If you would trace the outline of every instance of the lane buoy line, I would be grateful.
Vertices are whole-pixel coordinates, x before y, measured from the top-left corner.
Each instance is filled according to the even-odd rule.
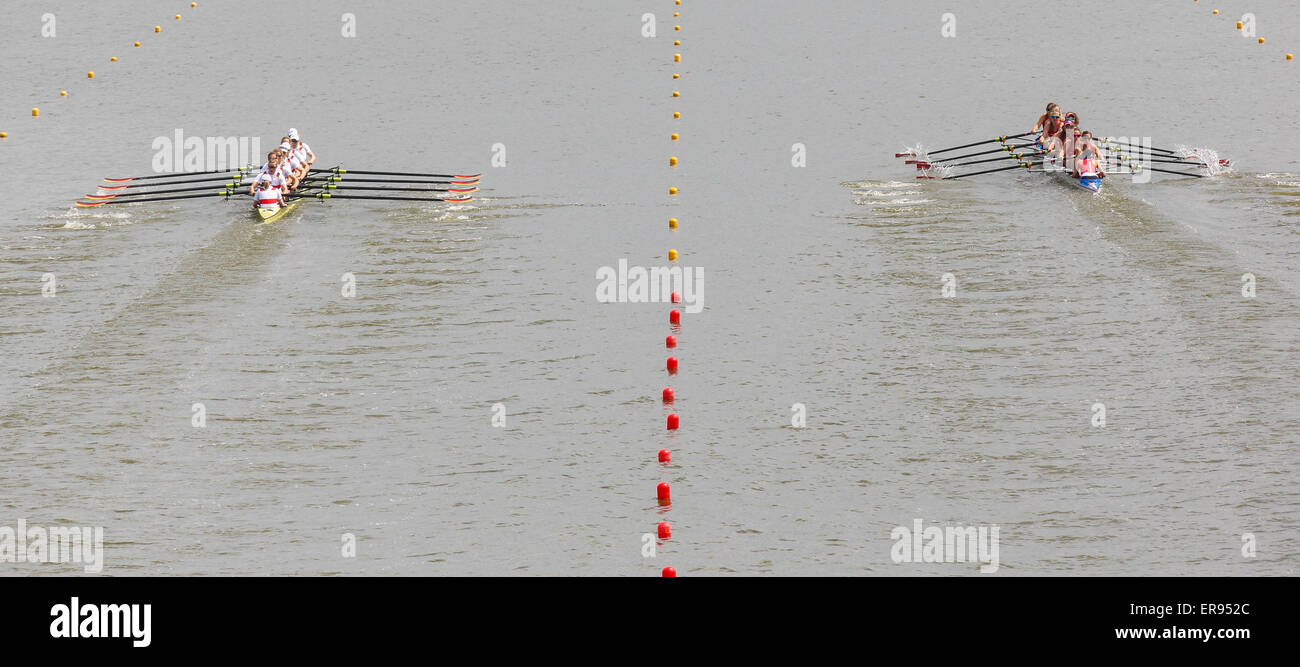
[[[33,106],[31,110],[31,116],[34,118],[40,118],[40,107]],[[60,98],[65,99],[69,97],[69,91],[66,89],[61,89],[59,95]],[[163,32],[162,25],[153,25],[153,31],[156,35]],[[87,79],[96,79],[96,71],[91,70],[86,73]],[[9,136],[7,131],[0,130],[0,140],[7,139]],[[174,21],[182,21],[183,15],[178,13],[174,15]],[[136,48],[141,48],[143,44],[139,41],[135,41],[132,45]],[[198,2],[190,2],[188,6],[192,9],[197,8]],[[108,62],[118,62],[118,56],[111,56]]]

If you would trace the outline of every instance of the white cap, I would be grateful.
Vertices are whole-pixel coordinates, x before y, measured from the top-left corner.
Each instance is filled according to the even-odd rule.
[[[290,128],[288,131],[288,136],[293,140],[298,140],[300,139],[297,128]]]
[[[281,149],[287,150],[291,150],[291,145],[287,142],[285,142],[279,145],[280,150]]]

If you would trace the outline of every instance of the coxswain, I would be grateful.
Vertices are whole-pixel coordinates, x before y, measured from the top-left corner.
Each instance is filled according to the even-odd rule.
[[[1076,178],[1105,178],[1106,174],[1101,165],[1101,157],[1099,149],[1093,141],[1092,133],[1088,131],[1081,131],[1075,142],[1075,159],[1073,174]]]
[[[276,210],[285,205],[283,186],[283,181],[278,175],[260,174],[254,184],[254,208],[265,208]]]

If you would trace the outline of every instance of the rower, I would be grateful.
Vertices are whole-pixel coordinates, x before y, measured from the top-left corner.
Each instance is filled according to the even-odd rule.
[[[282,139],[282,143],[277,147],[282,156],[282,160],[286,169],[293,177],[295,184],[300,183],[306,173],[306,167],[299,161],[292,148],[287,136]]]
[[[286,204],[283,195],[283,181],[278,175],[260,174],[254,184],[255,191],[254,195],[255,199],[254,208],[267,208],[275,210]]]
[[[278,175],[279,170],[278,159],[278,148],[267,154],[267,161],[260,169],[257,176],[250,185],[249,192],[250,196],[254,194],[257,186],[264,176]]]
[[[1106,174],[1101,165],[1099,149],[1092,140],[1092,133],[1088,131],[1081,131],[1075,143],[1076,156],[1073,174],[1076,178],[1105,178]]]
[[[1046,111],[1037,121],[1031,131],[1037,133],[1041,128],[1042,133],[1037,142],[1045,147],[1048,139],[1060,132],[1061,120],[1060,108],[1058,104],[1051,102],[1046,106]]]
[[[316,158],[315,154],[311,150],[309,146],[300,140],[299,134],[296,128],[290,128],[288,132],[289,141],[292,147],[292,150],[300,162],[310,169]]]

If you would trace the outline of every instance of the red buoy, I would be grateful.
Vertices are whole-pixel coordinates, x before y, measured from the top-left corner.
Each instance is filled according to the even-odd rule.
[[[679,310],[674,309],[670,311],[670,323],[675,325],[680,324],[681,318],[681,314]]]
[[[672,403],[675,398],[675,394],[674,390],[670,387],[666,387],[663,391],[663,401],[666,403]]]
[[[668,415],[667,422],[667,430],[677,430],[679,427],[679,416],[675,413]]]
[[[675,357],[669,357],[667,360],[667,368],[668,372],[673,374],[677,373],[678,369],[678,359]]]
[[[671,523],[665,521],[658,524],[658,537],[661,539],[670,539],[672,535]]]
[[[661,449],[658,454],[658,459],[660,463],[666,463],[671,462],[672,457],[670,449]]]
[[[682,296],[680,292],[675,291],[671,293],[671,303],[678,304],[682,303]]]
[[[666,338],[666,348],[675,348],[677,345],[677,340],[676,336],[672,335],[668,335]]]
[[[662,482],[658,484],[657,491],[657,497],[661,504],[665,504],[671,501],[671,486],[666,482]]]
[[[662,575],[664,577],[670,577],[674,578],[678,576],[674,567],[668,566],[663,568]]]

